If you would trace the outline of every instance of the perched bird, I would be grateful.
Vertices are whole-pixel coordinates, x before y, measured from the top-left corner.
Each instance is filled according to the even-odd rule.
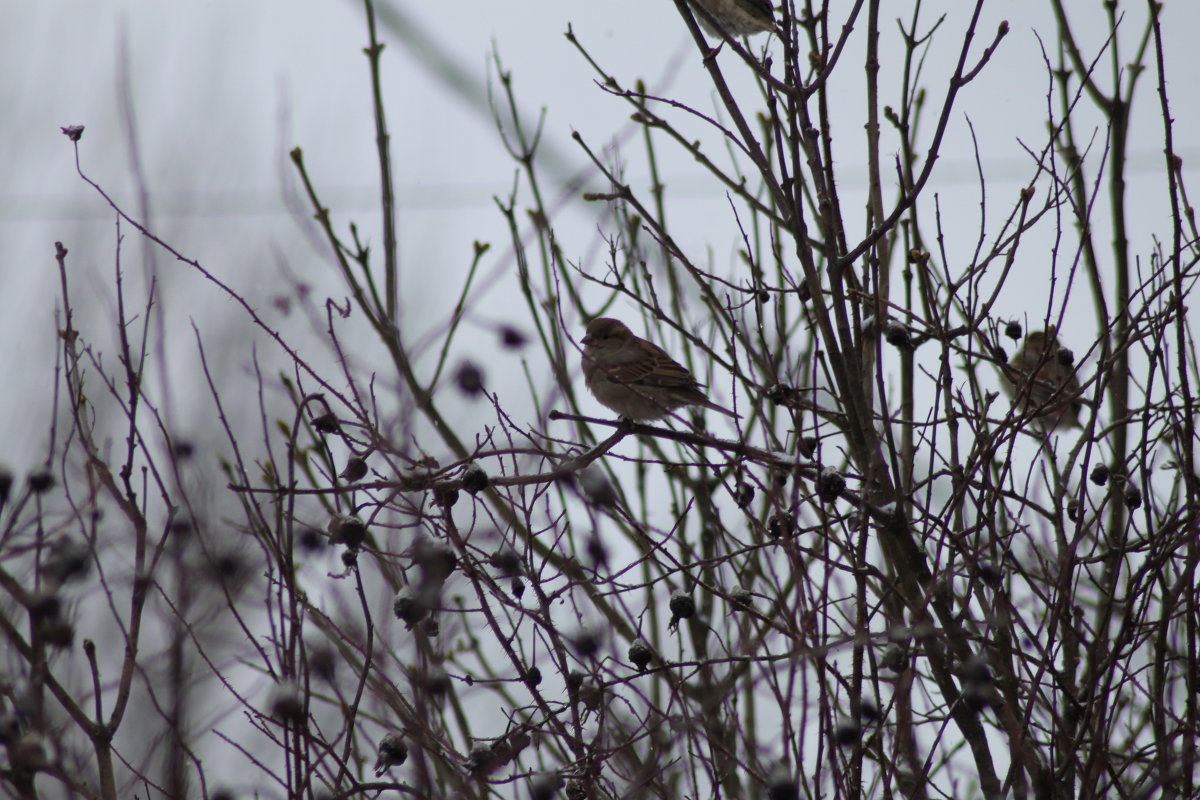
[[[587,386],[599,402],[621,416],[634,420],[660,419],[681,406],[696,405],[711,409],[734,418],[738,415],[708,400],[699,384],[686,367],[675,361],[657,346],[636,336],[620,321],[609,318],[596,318],[589,323],[583,341],[582,367]]]
[[[772,30],[773,26],[772,8],[768,0],[694,0],[698,5],[709,12],[730,36],[746,36]],[[708,33],[715,36],[722,35],[700,14],[695,14],[697,19]]]
[[[1064,429],[1080,426],[1079,415],[1084,404],[1079,383],[1076,377],[1072,354],[1058,343],[1055,327],[1051,326],[1045,330],[1028,333],[1020,350],[1004,369],[1005,387],[1021,411],[1033,414],[1035,422],[1045,430]]]

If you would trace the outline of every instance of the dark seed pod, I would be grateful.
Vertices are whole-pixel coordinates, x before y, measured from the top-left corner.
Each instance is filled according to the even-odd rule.
[[[977,713],[988,707],[991,703],[993,690],[990,684],[968,683],[964,687],[961,696],[963,701],[971,711]]]
[[[1005,331],[1005,335],[1012,340],[1017,341],[1021,339],[1023,332],[1022,325],[1016,321],[1011,321],[1006,324]]]
[[[556,773],[545,773],[532,777],[529,788],[529,800],[553,800],[555,795],[563,785],[563,779]]]
[[[630,646],[628,650],[628,656],[631,663],[635,665],[640,672],[645,672],[653,657],[653,653],[647,644],[641,639],[636,639]]]
[[[53,488],[55,484],[55,479],[52,473],[47,470],[39,470],[29,474],[28,481],[31,489],[34,493],[41,494]]]
[[[791,401],[796,391],[789,385],[782,383],[775,383],[767,391],[766,395],[767,399],[775,405],[786,405]]]
[[[767,794],[768,800],[799,800],[799,789],[795,775],[785,764],[780,764],[770,772],[767,782]]]
[[[904,648],[898,644],[891,644],[884,652],[879,662],[879,666],[884,669],[899,673],[905,668],[905,655]]]
[[[862,698],[854,705],[855,717],[864,725],[870,725],[877,721],[880,717],[879,709],[871,699],[867,698]]]
[[[299,686],[287,680],[277,686],[272,697],[271,706],[272,716],[282,721],[296,724],[304,722],[306,717],[306,713]]]
[[[576,634],[572,642],[578,655],[583,658],[590,658],[594,656],[599,652],[601,643],[600,637],[596,632],[589,630],[585,630]]]
[[[912,348],[911,334],[909,328],[902,323],[893,320],[888,322],[885,331],[885,338],[888,343],[900,350],[907,350]]]
[[[1078,521],[1080,509],[1080,505],[1078,501],[1074,499],[1068,500],[1066,512],[1068,517],[1071,521]]]
[[[0,466],[0,510],[2,510],[8,500],[14,480],[14,477],[11,471],[4,467]]]
[[[1110,474],[1108,466],[1103,463],[1098,463],[1092,470],[1090,474],[1091,481],[1098,486],[1104,486],[1108,481]]]
[[[1003,573],[999,566],[991,561],[986,560],[979,563],[978,572],[980,579],[988,586],[995,587],[999,585],[1003,577]]]
[[[91,550],[82,542],[64,536],[56,540],[49,546],[43,566],[43,573],[61,584],[74,580],[86,578],[92,566]]]
[[[1073,352],[1069,348],[1061,347],[1057,350],[1056,355],[1057,361],[1063,366],[1070,367],[1074,364],[1075,358]]]
[[[519,349],[525,346],[528,340],[526,336],[519,330],[514,327],[508,326],[503,326],[500,331],[501,337],[501,343],[504,348],[512,350]]]
[[[580,470],[576,476],[576,482],[585,499],[594,505],[601,507],[608,507],[614,505],[617,500],[617,494],[607,476],[600,468],[593,465]]]
[[[511,590],[514,597],[518,599],[522,596],[525,590],[525,583],[519,576],[512,579]]]
[[[809,459],[813,457],[817,450],[819,442],[817,438],[812,436],[803,436],[798,443],[798,452],[805,457]]]
[[[607,550],[598,536],[591,536],[586,540],[584,550],[592,567],[598,570],[604,568],[607,564],[608,555]]]
[[[357,456],[353,456],[348,460],[344,469],[339,477],[343,480],[349,483],[355,483],[362,479],[367,474],[368,469],[366,460]]]
[[[490,481],[487,473],[475,463],[471,462],[464,471],[462,477],[462,485],[464,490],[473,495],[475,495],[484,490],[488,487]]]
[[[1131,510],[1139,508],[1142,503],[1142,494],[1139,488],[1131,484],[1127,484],[1124,491],[1124,502],[1127,508]]]
[[[311,423],[314,429],[323,434],[336,434],[341,433],[340,422],[336,416],[331,412],[327,412],[312,419]]]
[[[43,642],[52,647],[68,648],[73,644],[74,636],[74,629],[70,622],[60,619],[52,619],[39,626],[39,629]]]
[[[738,484],[734,496],[736,504],[741,508],[746,508],[753,502],[755,495],[755,490],[753,486],[743,481]]]
[[[523,678],[524,683],[531,689],[539,685],[542,680],[542,675],[540,670],[536,665],[530,667],[527,669]]]
[[[297,545],[305,552],[314,553],[324,549],[326,542],[325,535],[317,528],[308,527],[301,531],[296,540]]]
[[[459,492],[453,488],[438,487],[434,489],[433,496],[434,502],[446,509],[453,507],[457,502],[459,498]]]
[[[677,629],[680,619],[691,619],[696,614],[696,606],[694,598],[688,593],[680,591],[673,594],[669,601],[669,607],[672,613],[672,617],[668,626],[669,629]]]
[[[490,565],[497,569],[503,577],[514,577],[520,574],[521,570],[521,565],[519,556],[513,548],[506,546],[502,546],[490,555],[488,559]]]
[[[794,517],[789,513],[779,512],[774,514],[769,518],[767,526],[767,533],[773,539],[783,538],[792,536],[796,533],[796,529]]]
[[[349,569],[355,567],[357,564],[358,552],[357,548],[351,548],[349,547],[341,553],[341,559],[343,566]]]
[[[448,674],[440,668],[435,667],[429,669],[427,673],[425,674],[421,683],[421,688],[437,699],[443,696],[451,689],[451,680]]]
[[[382,776],[389,768],[403,765],[408,758],[408,748],[400,734],[394,732],[386,735],[381,741],[378,748],[378,755],[374,769],[377,777]]]
[[[336,515],[330,519],[327,527],[330,537],[330,544],[345,544],[348,548],[356,549],[362,545],[367,532],[367,527],[360,517],[352,515]]]
[[[834,738],[838,745],[843,746],[851,746],[858,742],[861,736],[862,730],[860,723],[856,719],[848,718],[843,718],[835,725]]]
[[[990,668],[987,661],[982,655],[977,654],[968,658],[962,665],[962,676],[965,683],[975,683],[979,684],[990,685],[992,681],[992,676]]]
[[[469,397],[477,397],[483,390],[483,373],[476,365],[469,361],[464,361],[459,367],[455,377],[458,388],[465,395]]]
[[[418,599],[410,589],[404,589],[395,596],[393,603],[393,613],[396,618],[404,622],[407,630],[411,629],[427,615],[427,607]]]
[[[491,746],[481,744],[474,747],[469,755],[466,766],[467,771],[476,778],[484,778],[494,769],[496,760]]]
[[[326,682],[332,682],[336,676],[337,662],[335,652],[332,647],[321,645],[308,649],[307,656],[309,668],[314,675]]]
[[[831,468],[826,468],[821,473],[818,484],[818,495],[825,503],[830,503],[837,499],[846,488],[846,482],[844,477],[837,471]]]

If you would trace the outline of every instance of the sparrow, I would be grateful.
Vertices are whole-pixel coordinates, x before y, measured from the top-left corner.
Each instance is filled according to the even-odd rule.
[[[1044,331],[1031,332],[1025,339],[1021,348],[1004,369],[1005,387],[1021,411],[1033,414],[1035,423],[1046,430],[1080,427],[1079,414],[1084,404],[1070,353],[1061,346],[1057,339],[1055,326],[1051,326]]]
[[[600,403],[623,417],[636,421],[662,418],[681,406],[698,405],[738,419],[737,414],[708,400],[699,384],[687,368],[675,361],[657,346],[635,335],[620,321],[609,318],[595,318],[588,325],[583,339],[582,366],[587,387]]]
[[[711,14],[724,29],[725,33],[734,36],[747,36],[773,29],[772,9],[768,0],[695,0],[693,1]],[[720,37],[721,33],[700,14],[695,14],[697,19],[705,30],[711,35]]]

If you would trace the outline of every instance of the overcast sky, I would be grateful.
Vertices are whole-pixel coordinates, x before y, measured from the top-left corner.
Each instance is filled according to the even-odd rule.
[[[334,273],[284,204],[284,187],[295,183],[286,152],[298,145],[339,226],[353,220],[377,243],[377,179],[361,2],[218,1],[184,4],[137,0],[29,2],[6,0],[0,36],[3,147],[0,154],[0,311],[5,324],[6,370],[40,393],[52,380],[57,282],[52,255],[55,239],[66,243],[81,312],[112,320],[113,214],[74,173],[72,150],[58,126],[86,125],[81,151],[85,169],[133,213],[138,211],[129,137],[122,120],[123,95],[131,104],[155,228],[184,254],[198,259],[262,308],[280,291],[280,266],[330,293],[339,294]],[[415,335],[448,312],[476,239],[497,244],[485,266],[499,276],[475,307],[500,320],[517,285],[506,276],[506,230],[492,198],[509,192],[515,171],[484,103],[470,101],[495,85],[494,53],[511,72],[528,121],[545,108],[545,145],[570,171],[586,163],[569,134],[576,129],[596,148],[630,134],[629,107],[596,88],[593,71],[563,35],[570,24],[592,55],[626,82],[643,77],[651,89],[711,111],[715,102],[693,45],[670,0],[523,0],[402,3],[411,41],[422,41],[466,77],[459,92],[385,27],[384,83],[398,183],[406,334]],[[967,122],[973,122],[993,204],[1005,212],[1033,171],[1021,143],[1037,148],[1044,142],[1047,82],[1039,42],[1055,39],[1045,2],[988,2],[975,52],[1005,18],[1013,27],[989,67],[961,98],[927,200],[939,193],[952,234],[949,245],[965,262],[974,244],[979,195]],[[739,241],[722,189],[684,156],[664,147],[662,153],[677,235],[694,253],[710,247],[714,264],[728,263]],[[1200,62],[1190,37],[1200,26],[1200,3],[1168,1],[1165,30],[1177,140],[1189,172],[1199,160]],[[1138,199],[1132,231],[1134,253],[1148,253],[1152,234],[1164,232],[1160,124],[1152,75],[1147,75],[1135,111],[1131,196]],[[191,346],[190,320],[206,335],[212,328],[245,322],[227,299],[161,254],[153,268],[162,280],[163,307],[186,348]],[[835,103],[842,198],[849,210],[862,207],[861,49],[854,40]],[[48,408],[11,391],[0,404],[0,441],[12,465],[21,470],[44,454]],[[556,201],[567,256],[600,264],[595,208],[579,201],[577,190]],[[949,13],[925,67],[931,96],[940,99],[969,3],[926,3],[926,20]],[[896,28],[885,27],[885,102],[895,102]],[[1103,41],[1099,12],[1078,18],[1082,49],[1094,54]],[[127,273],[141,275],[147,260],[138,242],[129,237],[121,257]],[[754,100],[753,89],[730,53],[721,62],[743,96]],[[1145,6],[1126,2],[1135,24],[1121,46],[1131,53]],[[629,150],[631,183],[646,175],[635,143]],[[1020,313],[1028,297],[1013,295],[1001,299],[1000,313]],[[1044,276],[1044,266],[1024,258],[1017,268],[1033,279]],[[1048,225],[1037,233],[1048,249],[1054,232]],[[249,364],[244,349],[230,363]]]

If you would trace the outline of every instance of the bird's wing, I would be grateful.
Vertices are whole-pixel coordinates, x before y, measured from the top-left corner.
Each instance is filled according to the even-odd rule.
[[[698,386],[695,379],[687,368],[675,361],[657,346],[647,343],[646,357],[628,363],[613,365],[604,369],[610,380],[629,385],[640,385],[667,388],[694,388]]]

